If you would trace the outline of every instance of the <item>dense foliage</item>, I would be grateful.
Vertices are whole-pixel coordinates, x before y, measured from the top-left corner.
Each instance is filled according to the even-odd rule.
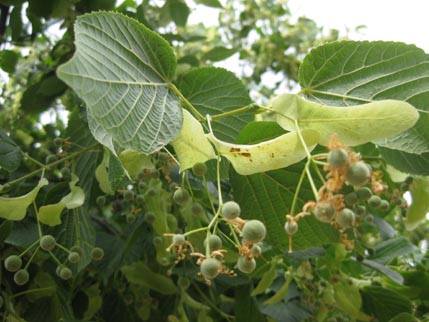
[[[194,14],[190,1],[42,0],[0,0],[0,64],[2,81],[0,105],[0,245],[0,316],[6,321],[352,321],[408,322],[429,320],[429,263],[428,246],[429,176],[428,57],[421,49],[403,43],[338,41],[336,32],[324,35],[313,21],[303,18],[294,21],[284,1],[238,1],[198,0],[198,7],[220,15],[217,27],[187,23]],[[217,66],[232,56],[238,75]],[[266,83],[271,76],[280,81]],[[300,87],[297,94],[286,93]]]

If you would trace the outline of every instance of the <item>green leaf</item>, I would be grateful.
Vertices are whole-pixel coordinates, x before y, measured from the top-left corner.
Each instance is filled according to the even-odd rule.
[[[210,7],[217,8],[223,8],[222,4],[217,0],[196,0],[195,3],[203,5]]]
[[[391,165],[397,169],[406,173],[418,175],[429,176],[429,153],[416,154],[412,153],[408,153],[401,151],[384,148],[380,146],[380,151],[383,158]]]
[[[369,315],[373,315],[379,322],[387,322],[401,313],[412,313],[412,304],[407,298],[392,290],[378,286],[367,286],[361,290],[363,307],[364,312]]]
[[[135,20],[117,13],[99,12],[78,17],[75,27],[76,43],[76,53],[70,61],[57,69],[58,76],[77,92],[87,105],[89,126],[95,138],[100,142],[116,153],[118,146],[123,149],[130,149],[147,154],[157,151],[177,136],[182,123],[182,118],[179,100],[170,88],[176,65],[176,61],[173,50],[165,40]]]
[[[183,122],[181,130],[176,139],[171,142],[172,145],[178,157],[180,165],[180,172],[192,167],[195,163],[203,163],[211,159],[215,159],[216,155],[211,144],[205,135],[204,130],[200,122],[191,115],[187,110],[183,110]]]
[[[136,178],[139,173],[145,169],[152,169],[155,167],[150,157],[148,156],[132,150],[123,150],[119,155],[119,159],[122,165],[125,169],[131,178]]]
[[[323,104],[335,106],[346,106],[364,103],[370,101],[392,99],[408,102],[421,111],[422,116],[414,127],[395,137],[377,143],[392,149],[419,154],[429,151],[429,119],[425,116],[429,109],[427,103],[429,96],[429,60],[424,51],[412,45],[392,42],[371,42],[341,41],[320,46],[312,50],[305,58],[299,69],[299,80],[303,92],[309,99]],[[378,124],[377,131],[383,128]]]
[[[276,113],[276,121],[285,129],[291,131],[296,131],[297,124],[301,130],[310,129],[320,132],[320,144],[327,146],[333,133],[337,134],[340,141],[346,145],[353,146],[387,138],[397,134],[413,126],[419,117],[419,114],[413,106],[404,102],[391,100],[377,101],[370,103],[345,107],[341,107],[327,106],[305,100],[296,95],[290,94],[286,94],[276,97],[272,102],[273,109]],[[377,131],[373,131],[376,127]]]
[[[25,217],[28,206],[33,203],[40,189],[44,186],[48,184],[48,180],[45,178],[41,178],[35,188],[23,196],[6,198],[7,197],[0,197],[0,218],[17,221],[21,220]]]
[[[411,194],[412,199],[412,203],[408,208],[406,218],[404,221],[405,226],[408,230],[412,230],[416,228],[423,220],[425,220],[426,216],[429,211],[429,178],[427,177],[419,178],[421,177],[413,178],[413,182],[410,186],[409,190]]]
[[[178,27],[179,26],[183,27],[186,25],[188,17],[190,13],[190,10],[185,1],[181,0],[167,0],[167,4],[169,8],[169,12],[172,19]]]
[[[1,128],[0,131],[0,167],[5,169],[10,172],[15,171],[20,165],[22,160],[22,156],[20,148],[16,144]]]
[[[106,149],[104,150],[102,162],[98,165],[95,171],[95,177],[98,181],[100,190],[106,194],[110,195],[114,195],[114,190],[112,185],[108,178],[109,158],[110,154],[108,150]]]
[[[76,184],[79,179],[74,174],[73,177],[69,184],[71,192],[62,198],[59,202],[55,204],[45,205],[39,208],[38,218],[40,222],[49,226],[55,226],[61,224],[61,214],[64,208],[70,209],[74,209],[82,206],[85,200],[85,194],[82,188],[76,186]]]
[[[371,260],[364,259],[361,263],[366,266],[376,270],[383,274],[392,280],[401,285],[403,284],[404,280],[404,279],[401,274],[400,274],[393,270],[375,261]]]
[[[270,263],[269,268],[262,276],[261,280],[258,283],[255,289],[251,292],[250,296],[255,296],[260,294],[266,291],[271,285],[277,276],[277,273],[276,269],[277,261],[273,259],[272,259]]]
[[[144,262],[140,261],[141,262],[136,262],[130,265],[124,266],[120,269],[125,276],[128,282],[150,288],[150,289],[165,295],[174,294],[177,292],[177,289],[171,278],[168,277],[159,273],[156,273],[149,269]]]
[[[187,100],[204,116],[208,114],[212,116],[234,110],[250,104],[251,100],[249,96],[248,91],[241,81],[232,73],[222,68],[209,67],[193,69],[183,75],[180,80],[178,87]],[[238,134],[243,127],[254,118],[252,114],[248,113],[243,113],[213,120],[212,125],[213,131],[216,137],[227,142],[234,142]]]
[[[217,46],[219,47],[215,47],[204,54],[202,58],[204,60],[208,60],[214,62],[221,61],[226,59],[233,55],[237,52],[237,50],[232,48],[228,48],[221,46]]]
[[[234,294],[235,298],[234,305],[234,310],[236,318],[236,321],[256,322],[265,321],[264,317],[259,310],[255,300],[250,293],[250,284],[245,284],[243,285],[239,285],[234,288]]]
[[[291,132],[263,142],[251,145],[235,144],[224,142],[218,139],[212,134],[207,137],[213,144],[219,154],[227,158],[232,164],[237,173],[244,175],[248,175],[287,167],[304,159],[307,155],[307,151],[311,151],[315,147],[319,140],[318,132],[311,130],[303,130],[301,136],[296,132]],[[306,146],[301,143],[302,136]]]
[[[334,295],[335,301],[337,306],[349,316],[357,319],[360,321],[371,321],[371,317],[366,315],[360,311],[361,306],[362,302],[361,294],[359,293],[359,289],[356,285],[341,281],[333,285],[334,289]]]
[[[408,313],[401,313],[392,319],[388,321],[391,322],[414,322],[418,320],[412,315]]]
[[[393,239],[389,239],[380,243],[373,247],[373,251],[374,251],[373,255],[369,256],[368,259],[373,260],[379,263],[386,264],[392,260],[397,257],[402,256],[418,251],[418,248],[412,244],[409,240],[403,237]]]
[[[12,50],[2,50],[0,53],[0,68],[4,70],[6,72],[10,74],[12,74],[15,72],[15,68],[18,62],[20,55],[16,52]]]

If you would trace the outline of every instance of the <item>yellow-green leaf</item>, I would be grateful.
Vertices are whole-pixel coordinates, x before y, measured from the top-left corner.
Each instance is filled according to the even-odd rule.
[[[150,156],[143,154],[133,150],[128,149],[121,152],[118,157],[128,174],[131,178],[135,178],[142,170],[147,169],[151,169],[155,167],[151,160]]]
[[[42,177],[39,181],[37,186],[32,190],[23,196],[7,198],[5,197],[0,197],[0,218],[4,218],[4,219],[17,221],[21,220],[25,217],[27,208],[35,199],[40,189],[44,186],[48,184],[48,180]]]
[[[104,149],[103,159],[102,161],[97,168],[95,172],[95,176],[99,184],[99,188],[105,193],[109,195],[113,195],[114,191],[110,182],[108,178],[109,155],[108,149]]]
[[[276,97],[272,102],[272,108],[277,113],[276,120],[280,126],[287,130],[295,131],[297,125],[302,129],[311,129],[320,132],[320,144],[327,145],[333,133],[337,133],[340,141],[349,146],[353,146],[363,144],[372,141],[383,140],[398,134],[412,127],[418,120],[419,114],[413,106],[403,101],[389,100],[374,101],[370,103],[344,107],[336,107],[328,106],[305,100],[297,95],[291,94],[286,94]]]
[[[222,141],[216,138],[213,134],[209,134],[208,137],[215,147],[219,154],[226,157],[230,161],[237,172],[242,175],[248,175],[286,167],[300,161],[306,157],[306,149],[302,144],[298,132],[290,132],[273,139],[256,144],[251,145],[233,144]],[[311,130],[303,130],[301,134],[306,144],[308,151],[310,151],[315,147],[319,140],[319,136],[318,132]]]
[[[266,291],[266,289],[270,287],[275,279],[277,275],[276,268],[277,261],[273,260],[272,260],[269,268],[262,276],[262,277],[255,289],[251,292],[251,296],[255,296],[262,293]]]
[[[85,195],[83,189],[75,185],[77,184],[78,178],[77,176],[73,175],[72,179],[69,184],[71,192],[65,196],[57,203],[43,206],[39,208],[38,218],[41,223],[51,226],[55,226],[61,224],[61,214],[64,208],[73,209],[82,206],[85,200]]]
[[[171,143],[176,153],[180,163],[180,170],[183,171],[191,167],[196,163],[203,163],[208,160],[216,158],[216,156],[212,146],[206,137],[202,126],[199,121],[192,116],[187,110],[183,110],[183,123],[179,134]]]
[[[346,282],[339,282],[334,284],[334,288],[336,305],[343,311],[353,318],[359,319],[359,321],[370,321],[371,317],[368,316],[362,312],[360,310],[362,303],[362,299],[358,287],[353,284],[350,284]]]
[[[410,191],[412,198],[412,202],[408,209],[406,219],[404,220],[405,226],[408,230],[412,230],[416,228],[422,220],[426,219],[426,215],[429,211],[429,177],[417,177],[413,179],[413,183],[410,185]]]
[[[281,287],[277,292],[277,293],[263,302],[264,305],[269,304],[275,304],[280,302],[284,299],[288,292],[290,283],[292,280],[292,276],[293,275],[289,274],[286,279],[284,283]]]

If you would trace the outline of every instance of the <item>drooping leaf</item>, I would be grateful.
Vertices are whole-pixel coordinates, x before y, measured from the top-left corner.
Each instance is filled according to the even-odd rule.
[[[183,122],[181,130],[176,139],[171,142],[172,145],[176,153],[180,163],[180,170],[183,171],[191,167],[196,163],[203,163],[208,160],[216,158],[216,155],[211,144],[205,135],[204,130],[200,122],[191,115],[187,110],[183,110]]]
[[[395,258],[409,254],[418,250],[418,248],[412,244],[409,240],[403,237],[399,237],[401,238],[389,239],[380,243],[373,247],[373,254],[367,258],[383,264],[388,263]]]
[[[36,187],[26,194],[22,196],[9,198],[5,197],[0,197],[0,218],[17,221],[21,220],[25,217],[28,206],[33,203],[40,189],[48,184],[48,180],[45,178],[41,178],[38,183]]]
[[[145,169],[151,169],[155,167],[150,157],[133,150],[124,150],[118,156],[120,161],[130,177],[135,178],[139,173]]]
[[[15,171],[19,166],[22,160],[22,156],[20,148],[16,144],[4,131],[0,129],[0,167],[5,169],[10,172]]]
[[[161,274],[153,272],[144,262],[140,261],[127,266],[123,266],[121,270],[129,282],[135,284],[150,288],[151,289],[162,294],[175,294],[177,291],[176,287],[171,278]]]
[[[308,99],[327,105],[338,106],[346,106],[360,104],[370,101],[392,99],[408,102],[421,111],[422,116],[415,126],[397,136],[376,143],[395,150],[418,154],[429,152],[429,119],[425,116],[429,109],[427,103],[429,96],[429,60],[427,54],[422,50],[414,46],[395,42],[340,41],[322,45],[312,50],[305,58],[299,69],[299,81],[303,92]],[[375,127],[379,131],[383,127],[379,125]],[[412,158],[408,159],[412,162]]]
[[[259,143],[250,145],[237,144],[233,144],[221,141],[211,134],[208,137],[215,147],[218,153],[228,159],[232,164],[237,173],[243,175],[247,175],[283,168],[303,160],[307,155],[307,151],[311,151],[315,147],[319,140],[318,132],[311,130],[303,130],[301,135],[307,147],[304,147],[301,141],[301,138],[297,132],[290,132],[273,139]]]
[[[301,129],[311,129],[320,132],[320,144],[327,145],[333,133],[337,134],[340,141],[349,146],[353,146],[387,138],[397,134],[413,126],[419,117],[417,110],[409,104],[404,102],[391,100],[377,101],[365,104],[343,107],[327,106],[305,100],[296,95],[290,94],[286,94],[276,97],[272,102],[273,109],[276,113],[276,120],[285,129],[291,131],[295,131],[297,126]]]
[[[100,190],[106,194],[110,195],[114,195],[114,190],[112,185],[108,177],[109,157],[109,153],[107,149],[106,148],[103,154],[103,158],[101,162],[97,167],[95,171],[95,178],[97,179],[99,186]]]
[[[410,301],[405,297],[395,291],[379,286],[367,286],[361,290],[362,298],[362,306],[365,313],[369,315],[373,315],[379,322],[387,322],[396,316],[401,313],[412,313],[412,306]]]
[[[232,48],[228,48],[221,46],[217,46],[219,47],[215,47],[207,52],[203,55],[203,59],[212,61],[213,62],[225,60],[227,58],[231,56],[237,52],[237,50]]]
[[[263,274],[261,279],[258,283],[257,285],[252,291],[250,295],[253,296],[258,295],[266,291],[271,285],[277,276],[277,272],[276,267],[277,261],[275,260],[271,260],[268,270]]]
[[[371,317],[367,315],[360,311],[362,302],[361,296],[359,292],[359,288],[354,284],[350,284],[344,281],[337,282],[333,285],[334,291],[334,297],[338,308],[345,312],[349,316],[359,320],[360,321],[371,321]]]
[[[10,74],[12,74],[15,72],[15,68],[20,56],[18,53],[12,50],[2,50],[0,53],[0,68],[4,70],[6,72]]]
[[[364,259],[361,263],[366,266],[376,270],[383,274],[392,280],[401,285],[403,284],[404,280],[404,279],[401,274],[400,274],[386,266],[383,265],[378,262],[371,260]]]
[[[177,26],[179,26],[183,27],[186,25],[188,17],[190,13],[190,9],[189,8],[184,0],[167,0],[167,4],[169,8],[169,12],[170,16]]]
[[[55,204],[45,205],[39,208],[38,218],[41,223],[51,226],[55,226],[61,224],[61,213],[65,208],[70,209],[74,209],[78,207],[82,206],[85,200],[85,194],[82,188],[76,186],[76,182],[80,179],[74,175],[69,185],[71,192],[62,198],[59,202]]]
[[[76,91],[86,103],[88,110],[88,118],[91,131],[97,140],[115,152],[118,146],[123,149],[130,149],[147,154],[157,151],[177,136],[182,123],[182,117],[178,98],[169,88],[175,71],[176,60],[172,49],[165,40],[135,20],[117,13],[99,12],[78,17],[75,25],[76,45],[76,52],[72,60],[58,68],[58,76]]]
[[[405,227],[409,230],[413,230],[418,226],[421,221],[425,220],[426,216],[429,211],[429,177],[417,177],[414,178],[409,190],[412,198],[412,202],[407,211],[406,218],[404,221]]]
[[[195,68],[186,73],[182,76],[178,85],[181,92],[192,105],[204,116],[208,114],[212,116],[234,110],[250,104],[251,100],[249,96],[248,91],[241,81],[232,73],[222,68],[208,67],[202,68]],[[243,127],[255,117],[250,113],[241,113],[231,116],[213,120],[212,126],[215,136],[222,140],[229,142],[234,142],[238,134]]]

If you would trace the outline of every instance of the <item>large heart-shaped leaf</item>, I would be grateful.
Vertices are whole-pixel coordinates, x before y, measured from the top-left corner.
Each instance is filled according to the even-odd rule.
[[[170,89],[176,66],[176,59],[172,49],[166,41],[140,23],[126,16],[116,13],[99,12],[79,17],[75,25],[76,53],[70,61],[58,68],[58,76],[76,91],[79,96],[86,102],[90,127],[95,138],[115,152],[117,148],[134,150],[147,154],[156,151],[176,137],[182,125],[182,117],[179,99]]]
[[[424,51],[414,46],[401,43],[387,42],[368,42],[343,41],[332,43],[315,48],[304,60],[299,71],[299,81],[302,87],[302,91],[308,99],[331,106],[345,106],[354,105],[376,100],[394,99],[408,102],[421,111],[422,115],[416,125],[407,131],[395,137],[376,143],[389,148],[417,154],[429,152],[429,120],[427,116],[429,95],[429,60]]]

